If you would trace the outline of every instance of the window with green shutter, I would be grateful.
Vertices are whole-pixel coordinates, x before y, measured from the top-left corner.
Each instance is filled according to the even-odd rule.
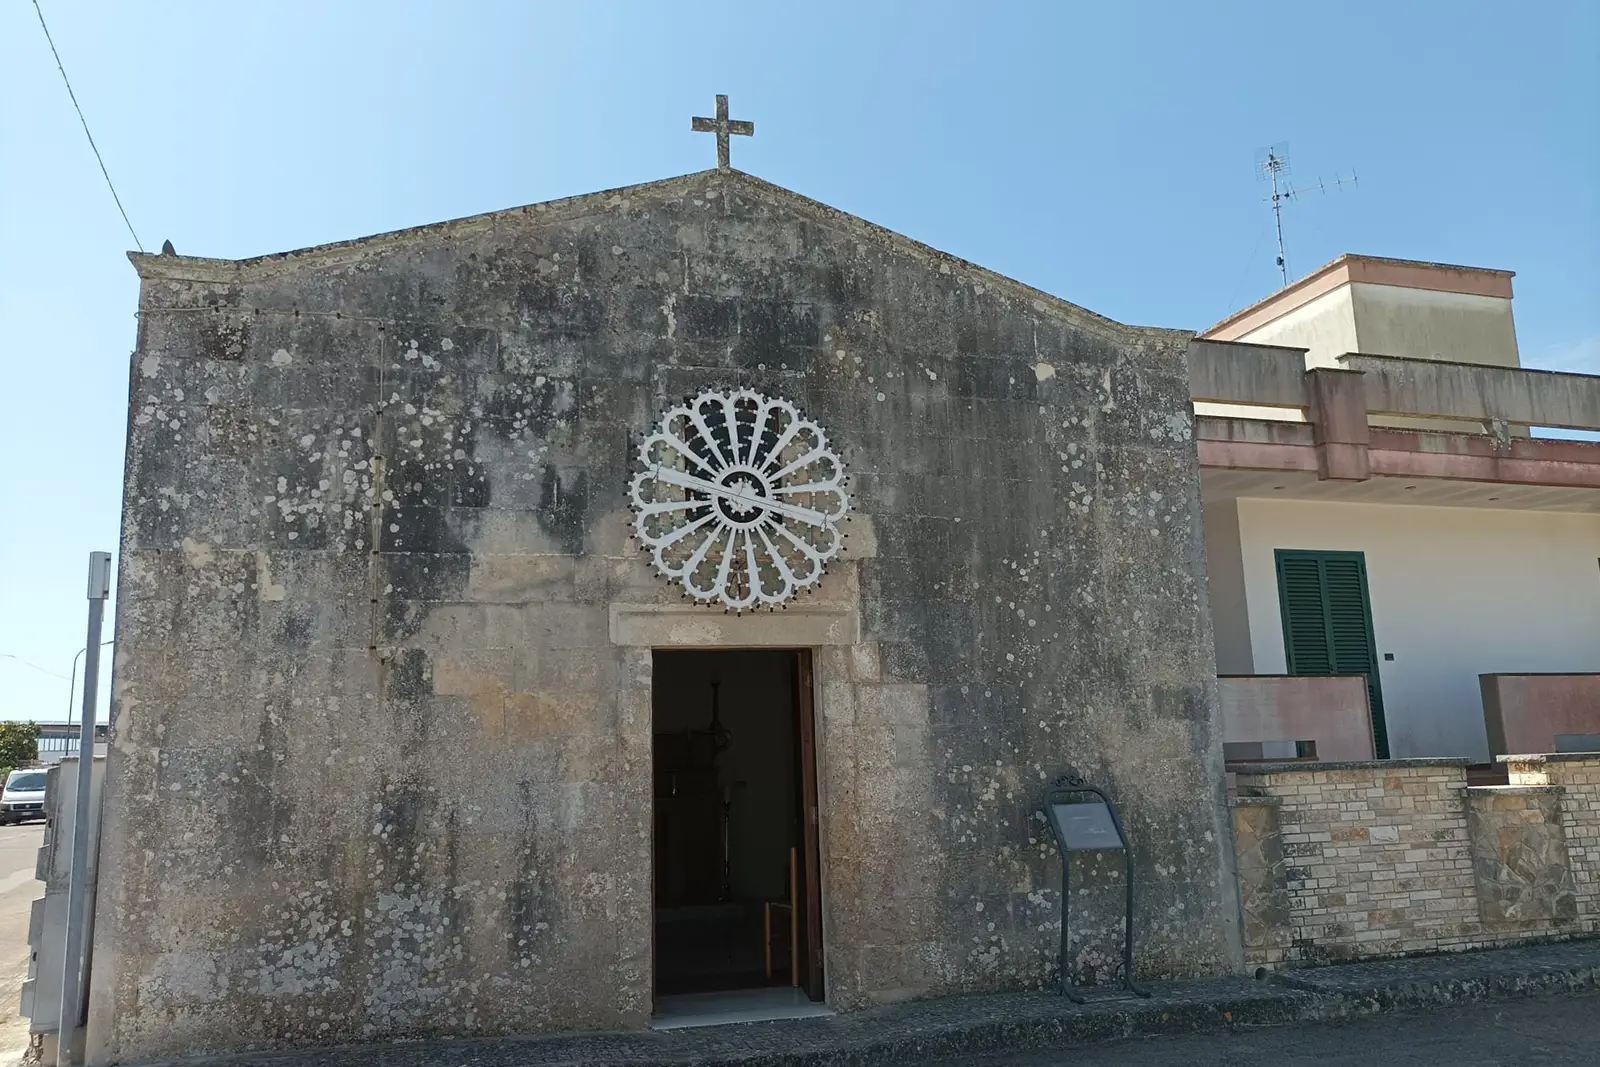
[[[1388,744],[1383,714],[1377,650],[1374,640],[1364,555],[1358,552],[1279,550],[1275,553],[1288,673],[1298,675],[1361,674],[1366,675],[1375,747],[1378,758],[1388,758]]]

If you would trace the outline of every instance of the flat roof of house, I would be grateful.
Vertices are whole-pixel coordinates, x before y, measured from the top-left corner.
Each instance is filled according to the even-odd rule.
[[[1334,289],[1353,283],[1382,285],[1512,299],[1512,271],[1430,262],[1344,254],[1283,288],[1221,321],[1199,335],[1202,339],[1233,340]]]

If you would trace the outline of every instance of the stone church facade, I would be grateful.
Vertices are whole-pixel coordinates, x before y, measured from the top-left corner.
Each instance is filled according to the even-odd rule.
[[[838,1011],[911,997],[1046,986],[1057,969],[1059,860],[1038,806],[1049,779],[1071,766],[1114,796],[1137,852],[1139,972],[1146,977],[1226,973],[1241,965],[1185,356],[1189,333],[1123,326],[737,171],[721,170],[250,261],[135,255],[142,282],[127,456],[115,688],[91,997],[90,1041],[100,1062],[208,1051],[411,1036],[644,1027],[653,1005],[652,683],[663,650],[794,649],[806,654],[802,699],[811,716],[810,860],[817,893],[814,989]],[[663,577],[635,536],[640,444],[671,408],[712,389],[780,399],[824,430],[847,475],[848,537],[819,580],[777,610],[723,611]],[[1120,953],[1121,890],[1092,871],[1073,914],[1075,972],[1109,977]]]

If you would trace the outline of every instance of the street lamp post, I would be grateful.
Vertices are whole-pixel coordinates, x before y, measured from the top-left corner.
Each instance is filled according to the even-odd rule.
[[[71,673],[69,677],[69,702],[66,717],[64,721],[70,724],[73,714],[76,673],[79,660],[87,650],[87,646],[76,653],[73,661]],[[100,647],[106,647],[114,644],[114,640],[100,642]]]
[[[93,738],[104,605],[110,594],[111,554],[104,552],[90,552],[87,589],[88,623],[77,771],[75,815],[71,834],[72,856],[68,885],[66,930],[59,1018],[57,1063],[71,1067],[79,1058],[78,1033],[85,1017],[85,932],[90,920],[87,907],[89,853],[92,834],[90,823],[94,743]]]

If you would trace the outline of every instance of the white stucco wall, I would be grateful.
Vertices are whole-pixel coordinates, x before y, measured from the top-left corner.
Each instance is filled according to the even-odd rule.
[[[1237,500],[1229,498],[1205,502],[1203,512],[1205,546],[1208,578],[1208,597],[1214,622],[1217,673],[1245,675],[1255,673],[1249,632]]]
[[[1349,352],[1505,366],[1519,366],[1511,299],[1369,283],[1350,283],[1326,293],[1238,336],[1238,341],[1306,348],[1308,366],[1337,366],[1338,357]]]
[[[1361,351],[1351,285],[1345,285],[1321,295],[1239,336],[1237,340],[1251,343],[1306,348],[1308,366],[1336,366],[1337,357],[1349,352]]]
[[[1514,367],[1520,365],[1510,300],[1498,297],[1359,283],[1346,287],[1353,299],[1355,331],[1361,353]]]
[[[1600,515],[1243,499],[1237,501],[1246,618],[1221,599],[1216,621],[1218,648],[1238,639],[1237,627],[1246,626],[1255,673],[1283,673],[1286,668],[1273,550],[1277,548],[1365,552],[1391,756],[1463,756],[1488,759],[1478,680],[1480,672],[1600,672]],[[1230,522],[1207,523],[1207,536],[1225,536]],[[1208,556],[1227,557],[1208,546]]]
[[[1350,283],[1323,294],[1237,337],[1240,341],[1305,348],[1307,367],[1339,366],[1338,357],[1351,352],[1514,367],[1520,365],[1510,299],[1369,283]],[[1264,409],[1218,404],[1196,404],[1196,414],[1238,418],[1268,418],[1280,421],[1303,421],[1301,414],[1285,409]],[[1472,433],[1483,432],[1479,423],[1375,417],[1372,424],[1399,428]]]

